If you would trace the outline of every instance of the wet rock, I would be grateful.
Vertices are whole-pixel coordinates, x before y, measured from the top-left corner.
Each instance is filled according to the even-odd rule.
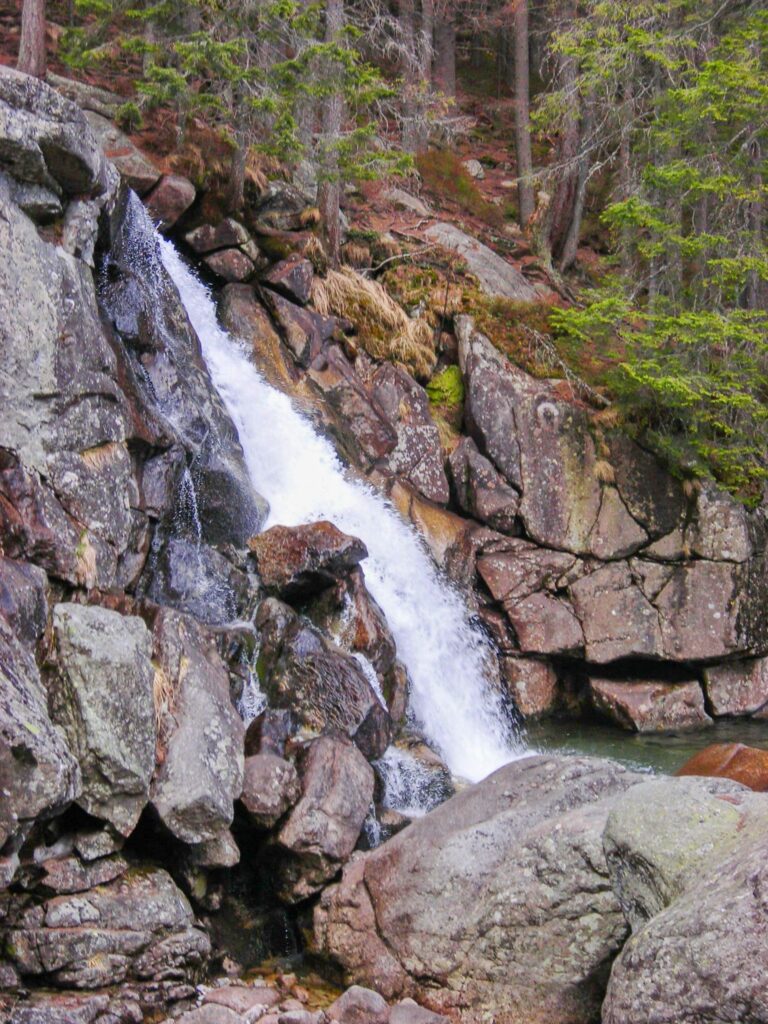
[[[301,794],[301,786],[297,772],[292,763],[272,754],[263,753],[247,757],[245,761],[243,787],[243,791],[240,799],[248,814],[249,819],[258,826],[265,829],[272,828],[277,822],[296,802]]]
[[[290,300],[298,303],[303,306],[309,302],[314,274],[314,270],[310,261],[298,255],[293,255],[273,266],[262,278],[263,282],[284,295]]]
[[[391,733],[390,718],[357,660],[343,653],[317,630],[275,599],[269,599],[260,606],[256,622],[262,634],[263,685],[273,707],[293,709],[298,720],[309,729],[320,732],[335,728],[353,739],[367,758],[379,757],[388,745]]]
[[[701,876],[741,841],[744,829],[756,835],[768,825],[768,802],[728,779],[655,779],[634,787],[617,801],[608,818],[604,834],[604,848],[614,887],[626,917],[634,931],[669,905],[684,892],[696,884]]]
[[[332,339],[338,327],[335,318],[322,316],[315,312],[293,303],[278,293],[269,289],[261,289],[261,296],[267,309],[280,329],[283,338],[295,362],[304,367],[309,366],[321,353],[326,343]]]
[[[125,980],[185,979],[208,959],[210,944],[206,934],[197,928],[188,902],[165,871],[134,869],[113,882],[81,894],[52,897],[41,904],[28,903],[5,925],[4,938],[12,961],[23,975],[44,977],[47,984],[65,988],[90,989],[119,983]]]
[[[275,526],[249,540],[249,547],[254,556],[261,581],[271,593],[290,599],[299,599],[331,585],[342,575],[357,566],[368,554],[366,547],[359,539],[344,534],[330,522],[322,521],[296,527]]]
[[[217,225],[204,224],[185,235],[185,240],[197,254],[205,254],[216,250],[237,247],[247,244],[250,240],[250,236],[242,224],[232,218],[226,218]]]
[[[255,272],[255,266],[252,260],[239,249],[231,248],[212,253],[204,257],[205,264],[217,276],[228,282],[242,282],[251,278]]]
[[[81,110],[43,82],[7,67],[0,68],[0,167],[6,168],[17,180],[64,190],[68,194],[99,193],[106,170],[101,149]]]
[[[296,732],[296,720],[292,711],[288,709],[266,709],[251,722],[246,730],[245,741],[245,754],[246,758],[259,754],[270,754],[282,758],[285,752],[286,741]]]
[[[339,1024],[388,1024],[390,1017],[389,1007],[381,995],[372,990],[355,985],[348,989],[333,1003],[326,1010],[329,1020],[339,1022]]]
[[[749,661],[737,662],[730,662],[704,669],[704,687],[712,713],[717,717],[728,715],[739,716],[748,715],[760,710],[768,703],[768,659],[753,659]]]
[[[659,613],[636,584],[626,564],[616,563],[602,568],[574,582],[570,587],[573,606],[584,630],[586,656],[589,661],[604,664],[620,658],[639,656],[660,658],[664,653],[663,634]]]
[[[147,801],[155,757],[156,731],[153,692],[154,671],[151,664],[152,640],[143,620],[100,608],[59,603],[52,612],[57,654],[57,671],[49,687],[53,718],[64,730],[81,767],[83,787],[77,801],[87,812],[110,823],[125,836],[131,833]]]
[[[155,655],[160,675],[158,683],[162,698],[159,739],[162,755],[152,786],[152,803],[160,819],[175,836],[185,842],[195,844],[213,839],[233,822],[234,802],[242,793],[244,725],[231,703],[228,674],[212,641],[206,638],[199,624],[187,617],[163,608],[156,620],[154,630]]]
[[[376,371],[372,383],[373,398],[395,429],[397,436],[397,445],[386,459],[386,467],[393,473],[405,479],[425,497],[438,504],[447,504],[450,496],[444,465],[439,435],[430,413],[429,401],[425,391],[402,369],[388,363]]]
[[[179,175],[165,175],[158,184],[144,199],[150,217],[162,232],[173,227],[194,201],[196,194],[195,188],[189,180]]]
[[[324,736],[310,743],[301,761],[302,795],[278,834],[277,841],[286,853],[280,867],[281,897],[290,902],[300,901],[317,892],[334,876],[353,851],[373,798],[374,782],[373,770],[356,747],[345,738]]]
[[[248,577],[211,546],[176,536],[170,536],[160,550],[156,559],[148,565],[149,577],[144,584],[146,595],[154,601],[189,614],[207,624],[220,625],[234,621],[246,612],[254,597]]]
[[[605,1024],[642,1024],[652,1020],[661,1024],[676,1024],[687,1020],[768,1022],[768,1001],[764,981],[768,967],[768,951],[764,939],[768,914],[764,897],[768,876],[765,854],[765,797],[749,793],[714,793],[709,804],[723,804],[725,809],[707,809],[700,836],[710,847],[709,857],[702,857],[697,837],[697,824],[682,804],[676,807],[689,825],[677,831],[676,814],[663,811],[669,796],[661,790],[658,809],[643,802],[641,814],[659,822],[669,845],[660,844],[648,863],[643,855],[653,838],[654,828],[639,827],[637,817],[630,822],[620,862],[635,883],[644,875],[643,891],[652,890],[654,908],[657,892],[672,901],[638,929],[627,942],[613,966],[602,1015]],[[760,811],[752,813],[752,801],[760,801]],[[674,883],[668,891],[671,867]],[[723,828],[730,816],[730,830]]]
[[[758,792],[768,791],[768,751],[735,743],[711,745],[693,755],[675,774],[681,776],[721,777],[733,780]]]
[[[553,710],[558,698],[558,682],[556,672],[549,663],[527,658],[504,657],[502,661],[502,676],[507,690],[513,699],[516,709],[526,718],[537,718],[545,715]]]
[[[11,198],[32,220],[39,224],[47,224],[63,215],[64,208],[60,197],[52,190],[43,186],[20,182],[11,179]]]
[[[144,196],[160,180],[161,172],[138,148],[125,133],[106,117],[92,111],[86,111],[85,116],[105,155],[116,168],[125,184],[140,196]]]
[[[515,534],[517,526],[517,514],[520,502],[520,495],[505,482],[490,462],[478,450],[471,438],[463,437],[448,459],[454,491],[459,505],[469,516],[488,524],[491,528],[502,533]]]
[[[537,291],[516,268],[475,238],[463,232],[452,224],[444,223],[437,223],[424,230],[427,240],[456,253],[466,263],[469,270],[478,280],[483,291],[491,297],[500,297],[522,302],[534,302],[538,297]]]
[[[0,616],[0,783],[4,796],[0,806],[0,847],[26,823],[62,810],[80,794],[82,785],[79,766],[68,746],[63,731],[52,723],[48,714],[46,693],[42,685],[36,664],[27,646],[20,643],[4,620]]]
[[[590,694],[594,707],[627,729],[645,733],[698,729],[712,724],[712,720],[706,712],[703,693],[700,684],[695,680],[679,683],[634,680],[618,681],[608,679],[590,678]]]
[[[373,984],[386,998],[423,993],[431,1007],[471,1023],[503,1008],[504,1020],[516,1024],[593,1021],[597,1018],[610,963],[625,939],[626,925],[610,883],[602,851],[602,832],[614,797],[639,780],[620,766],[596,759],[534,756],[507,765],[476,786],[468,788],[378,848],[346,865],[341,883],[326,889],[315,912],[315,939],[318,949],[343,966],[348,983]]]

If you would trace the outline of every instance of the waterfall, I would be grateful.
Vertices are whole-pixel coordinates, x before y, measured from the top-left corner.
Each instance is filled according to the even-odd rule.
[[[330,442],[316,433],[311,423],[294,409],[289,398],[263,381],[240,342],[227,334],[218,324],[215,305],[205,285],[187,267],[169,241],[160,240],[162,260],[177,289],[198,336],[211,377],[237,429],[254,487],[271,503],[270,524],[297,525],[323,518],[364,541],[370,554],[363,564],[368,588],[384,612],[411,679],[410,710],[427,739],[438,749],[453,773],[475,782],[523,752],[515,743],[498,694],[489,684],[487,666],[492,654],[480,629],[473,628],[464,599],[440,574],[415,530],[373,489],[348,477]]]

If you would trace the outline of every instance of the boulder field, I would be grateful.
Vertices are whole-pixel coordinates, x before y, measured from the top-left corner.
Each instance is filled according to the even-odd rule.
[[[12,1024],[131,1024],[168,1017],[190,1024],[446,1024],[587,1024],[767,1022],[765,856],[768,797],[729,778],[652,779],[601,759],[529,754],[471,787],[453,779],[408,716],[409,677],[384,613],[366,588],[366,545],[327,522],[266,529],[269,505],[254,489],[234,424],[213,386],[190,320],[159,256],[153,222],[175,235],[216,284],[221,319],[246,341],[266,379],[295,397],[352,468],[413,521],[446,574],[473,591],[476,613],[496,642],[506,703],[524,716],[590,708],[633,730],[663,730],[768,713],[764,518],[708,485],[684,487],[638,444],[601,424],[557,382],[535,380],[503,359],[467,318],[454,324],[464,432],[445,446],[424,387],[401,366],[371,359],[354,341],[355,325],[313,307],[315,273],[300,190],[273,183],[241,220],[204,221],[192,183],[160,172],[97,111],[84,112],[47,84],[0,67],[0,1017]],[[440,806],[414,819],[385,805],[383,756],[394,745],[418,764]],[[320,998],[286,974],[265,985],[242,978],[271,953],[295,953],[300,943],[349,987]],[[754,781],[761,766],[737,751],[713,758],[699,770]]]

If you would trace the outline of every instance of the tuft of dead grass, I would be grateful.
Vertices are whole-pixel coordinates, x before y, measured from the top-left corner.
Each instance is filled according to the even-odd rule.
[[[600,459],[596,461],[594,469],[596,479],[603,485],[613,485],[615,482],[615,471],[611,463],[604,459]]]
[[[373,358],[390,360],[402,364],[415,376],[423,379],[430,375],[436,363],[433,330],[424,318],[410,318],[378,282],[365,278],[350,267],[343,267],[339,270],[330,270],[324,279],[315,278],[312,293],[313,305],[324,316],[335,315],[348,320],[355,325],[360,344]]]

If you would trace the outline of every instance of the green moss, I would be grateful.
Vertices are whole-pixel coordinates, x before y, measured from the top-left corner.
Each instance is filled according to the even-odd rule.
[[[417,157],[417,166],[425,185],[436,195],[442,199],[452,200],[467,212],[481,219],[492,227],[499,228],[504,224],[504,213],[501,208],[486,200],[456,154],[447,150],[431,149]]]
[[[431,380],[427,385],[426,389],[431,403],[437,406],[456,406],[464,402],[464,386],[461,372],[458,366],[448,366]]]

